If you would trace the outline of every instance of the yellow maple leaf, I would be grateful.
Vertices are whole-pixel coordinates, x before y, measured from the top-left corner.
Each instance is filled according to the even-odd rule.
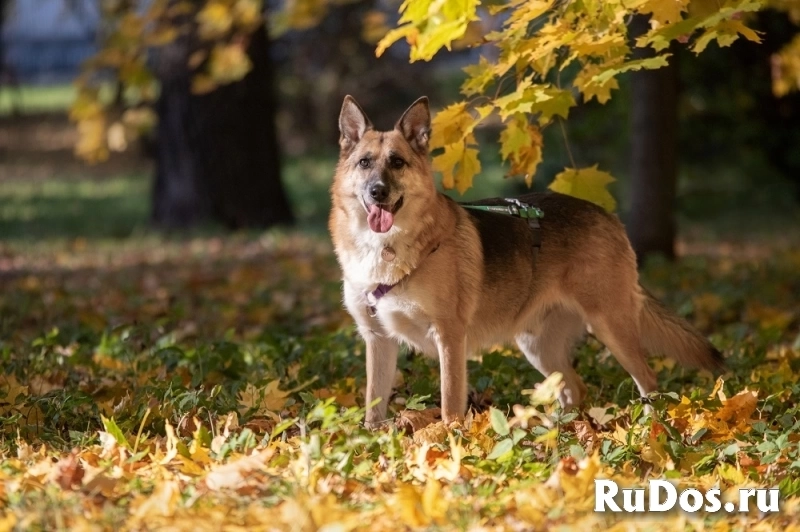
[[[521,394],[531,396],[529,398],[531,405],[549,405],[554,403],[558,398],[560,393],[564,386],[563,377],[562,373],[556,371],[552,373],[542,382],[537,384],[534,389],[523,390]]]
[[[485,89],[495,78],[495,67],[494,63],[490,63],[484,56],[481,56],[477,64],[468,66],[463,68],[464,72],[469,76],[461,86],[461,92],[466,96],[476,95],[482,93]]]
[[[201,11],[197,14],[198,30],[200,36],[204,39],[212,40],[220,37],[229,31],[233,24],[234,20],[231,11],[225,3],[220,1],[213,1],[207,3]]]
[[[467,146],[466,142],[458,142],[447,146],[446,145],[444,153],[434,158],[432,162],[434,170],[441,172],[443,176],[442,184],[446,188],[455,188],[462,194],[471,187],[474,176],[478,174],[481,170],[481,165],[478,156],[478,150]]]
[[[239,403],[243,408],[239,411],[246,411],[251,409],[255,409],[255,415],[273,415],[283,409],[286,403],[287,398],[291,391],[283,391],[279,389],[280,382],[274,379],[262,388],[258,388],[253,385],[248,383],[245,389],[239,393]]]
[[[686,11],[689,0],[646,0],[637,6],[640,13],[647,14],[651,14],[651,25],[657,27],[682,20],[682,13]]]
[[[740,20],[722,20],[715,26],[708,29],[700,36],[694,44],[692,50],[697,54],[702,53],[712,40],[716,40],[719,47],[726,47],[731,45],[741,35],[752,42],[760,43],[761,39],[755,31],[747,27]]]
[[[570,457],[560,461],[552,477],[546,484],[551,485],[559,485],[564,495],[564,501],[574,507],[588,506],[594,502],[594,481],[597,477],[601,467],[599,456],[596,451],[592,456],[588,456],[577,462]]]
[[[723,406],[716,414],[717,419],[726,422],[732,423],[736,426],[741,426],[746,425],[756,408],[758,392],[750,390],[744,390],[723,402]]]
[[[252,63],[243,46],[239,44],[230,44],[226,45],[218,44],[212,50],[209,61],[208,73],[212,81],[223,84],[230,83],[243,79],[252,68]]]
[[[501,154],[505,160],[510,160],[511,164],[509,175],[523,175],[529,187],[538,166],[542,159],[542,136],[539,129],[529,124],[523,115],[516,115],[507,125],[501,134]]]
[[[410,484],[402,483],[398,485],[389,505],[393,508],[396,515],[405,525],[414,528],[422,527],[430,525],[430,519],[426,516],[423,508],[422,497],[418,488]]]
[[[575,77],[574,84],[583,95],[584,102],[588,102],[595,98],[599,103],[604,104],[611,98],[611,91],[619,88],[617,80],[613,77],[603,81],[595,81],[594,77],[598,75],[601,71],[600,67],[596,65],[586,65]]]
[[[467,108],[466,102],[461,102],[453,104],[438,112],[431,122],[431,130],[430,146],[432,150],[461,142],[470,135],[476,125],[476,121]]]
[[[586,200],[599,205],[608,211],[613,212],[616,208],[616,200],[605,187],[616,180],[609,173],[598,170],[597,165],[588,168],[580,169],[568,168],[558,174],[550,185],[548,189]]]
[[[434,170],[442,173],[442,186],[446,189],[451,189],[455,186],[454,171],[456,166],[462,158],[465,147],[463,141],[445,146],[443,153],[433,158],[432,162],[432,166]]]

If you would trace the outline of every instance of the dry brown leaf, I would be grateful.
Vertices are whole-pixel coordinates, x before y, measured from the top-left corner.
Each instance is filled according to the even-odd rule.
[[[206,487],[213,491],[217,491],[225,489],[236,489],[242,487],[246,482],[248,473],[263,469],[266,463],[271,459],[275,452],[273,448],[269,448],[264,450],[225,464],[214,469],[206,476],[204,480]]]
[[[597,443],[597,436],[595,431],[589,422],[585,421],[577,420],[573,422],[574,428],[577,438],[584,447],[588,455],[592,453]]]
[[[412,410],[406,409],[400,412],[397,416],[396,424],[397,428],[408,433],[413,433],[441,420],[441,409],[437,407],[421,410]]]
[[[54,479],[57,484],[64,490],[71,490],[80,485],[84,475],[85,471],[79,459],[79,450],[74,448],[71,453],[60,460],[56,465]]]
[[[417,431],[413,435],[413,441],[418,444],[423,444],[425,443],[432,444],[444,442],[447,438],[448,430],[443,422],[439,421]]]

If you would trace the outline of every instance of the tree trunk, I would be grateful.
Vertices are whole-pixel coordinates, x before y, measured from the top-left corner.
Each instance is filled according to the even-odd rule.
[[[631,185],[630,196],[631,204],[627,227],[629,236],[640,264],[650,254],[662,254],[672,260],[675,256],[675,246],[676,228],[675,213],[677,178],[677,133],[678,117],[677,106],[678,74],[673,53],[669,66],[654,70],[641,70],[632,74],[631,91]],[[632,24],[632,33],[639,36],[650,27],[646,17],[637,17]],[[652,56],[651,50],[636,48],[634,54],[636,59]]]
[[[192,74],[188,66],[188,58],[193,49],[191,36],[179,39],[157,52],[154,69],[161,83],[161,93],[157,108],[159,120],[156,143],[156,171],[153,199],[152,219],[157,226],[168,228],[183,228],[209,221],[220,222],[229,228],[260,227],[291,223],[293,218],[280,177],[280,159],[275,124],[274,77],[270,58],[268,37],[263,26],[253,33],[249,47],[253,69],[242,81],[219,87],[209,94],[195,95],[190,91]]]

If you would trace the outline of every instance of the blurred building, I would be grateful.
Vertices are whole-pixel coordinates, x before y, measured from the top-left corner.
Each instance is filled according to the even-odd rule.
[[[47,83],[68,81],[75,77],[83,61],[97,51],[96,36],[100,17],[99,4],[96,0],[0,0],[0,5],[4,10],[3,25],[0,37],[2,44],[0,51],[7,75],[18,82],[35,83]]]

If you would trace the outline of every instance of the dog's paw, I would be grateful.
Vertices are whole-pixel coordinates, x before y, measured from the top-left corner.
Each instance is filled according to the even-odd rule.
[[[464,415],[450,415],[444,414],[442,417],[445,426],[451,428],[455,427],[462,426],[464,421]]]

